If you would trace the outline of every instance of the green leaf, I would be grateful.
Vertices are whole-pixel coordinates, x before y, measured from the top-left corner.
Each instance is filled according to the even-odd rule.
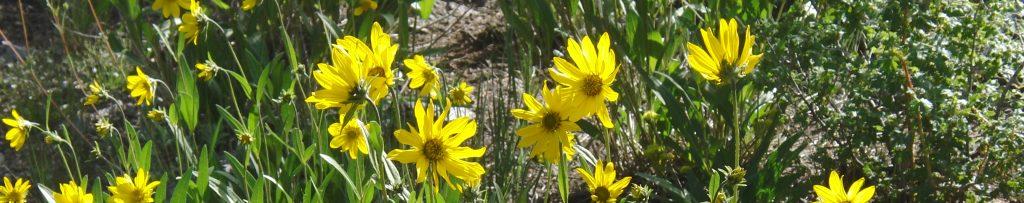
[[[351,193],[356,195],[357,199],[362,199],[362,193],[358,191],[359,189],[350,177],[347,171],[342,167],[332,158],[326,154],[320,154],[320,157],[326,162],[334,168],[341,174],[344,179],[347,186]]]
[[[37,183],[36,185],[40,192],[43,196],[44,200],[46,200],[46,202],[53,203],[55,203],[56,202],[52,194],[53,194],[53,191],[44,185],[43,184],[39,184]]]
[[[213,3],[218,7],[225,10],[230,8],[230,5],[226,3],[221,0],[212,0]]]
[[[197,193],[200,198],[198,199],[202,200],[205,195],[205,191],[209,185],[209,178],[212,170],[209,166],[209,160],[210,158],[208,152],[207,147],[203,147],[200,157],[200,161],[198,171],[198,177],[196,181],[196,187]]]
[[[680,198],[682,200],[689,199],[687,194],[681,189],[677,187],[668,180],[657,176],[645,173],[638,173],[637,175],[661,187],[676,197]]]
[[[178,181],[178,184],[176,184],[171,195],[171,202],[185,202],[188,195],[190,191],[189,188],[189,184],[184,184],[190,182],[192,177],[192,173],[183,173]],[[170,184],[166,182],[161,182],[161,185]]]
[[[569,194],[568,178],[566,160],[564,154],[563,154],[558,166],[558,186],[559,192],[562,202],[568,202],[568,192]]]
[[[181,117],[185,122],[189,128],[190,131],[194,131],[198,122],[199,98],[198,91],[195,84],[195,76],[189,68],[183,63],[179,63],[179,71],[178,80],[176,86],[178,93],[177,109]]]
[[[426,19],[428,18],[432,11],[432,7],[434,6],[435,2],[435,0],[422,0],[419,2],[420,10],[420,14],[421,18]]]
[[[247,98],[252,98],[252,88],[250,85],[248,80],[243,76],[233,71],[225,69],[221,69],[226,72],[236,80],[236,81],[243,90]]]

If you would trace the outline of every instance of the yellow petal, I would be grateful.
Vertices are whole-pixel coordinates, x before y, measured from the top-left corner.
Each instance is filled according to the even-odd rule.
[[[843,182],[841,178],[836,171],[832,171],[830,175],[829,182],[829,186],[831,190],[836,191],[845,191],[843,184]],[[835,194],[838,195],[846,195],[844,194]]]
[[[873,196],[875,191],[875,187],[873,186],[869,186],[871,187],[868,187],[856,194],[856,196],[852,197],[854,203],[866,203],[870,201]]]
[[[813,189],[818,196],[820,202],[830,203],[833,202],[837,202],[837,197],[834,196],[833,192],[829,189],[823,186],[819,185],[815,185],[814,184]]]

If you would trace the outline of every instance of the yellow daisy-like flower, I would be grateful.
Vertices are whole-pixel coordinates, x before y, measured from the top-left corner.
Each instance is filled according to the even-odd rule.
[[[164,121],[165,117],[166,117],[166,113],[164,110],[160,109],[155,109],[148,111],[147,115],[147,119],[148,118],[155,122],[159,122]]]
[[[152,10],[160,10],[163,17],[167,18],[168,17],[178,17],[181,12],[181,8],[189,8],[190,4],[189,0],[155,0],[152,5]]]
[[[440,88],[440,79],[439,70],[433,66],[427,63],[423,56],[419,55],[415,55],[413,59],[405,59],[404,64],[411,70],[408,74],[409,80],[409,87],[413,89],[418,90],[421,97],[428,96],[431,98],[435,97]]]
[[[331,124],[328,129],[329,134],[333,137],[330,142],[330,147],[334,149],[340,148],[340,150],[347,153],[351,159],[356,159],[359,152],[360,154],[368,154],[368,143],[363,131],[362,122],[357,119],[353,119],[346,124],[342,124],[343,120],[338,123]],[[340,119],[344,119],[343,115]]]
[[[29,121],[20,116],[17,110],[12,110],[12,118],[6,118],[2,119],[3,123],[7,125],[12,128],[5,133],[5,139],[9,142],[9,146],[15,150],[15,151],[19,151],[24,145],[27,139],[28,133],[31,127],[32,127],[38,124]]]
[[[183,23],[178,27],[178,31],[184,35],[186,39],[190,41],[195,45],[197,45],[198,34],[200,30],[199,25],[199,18],[203,10],[199,3],[194,0],[191,0],[190,7],[191,12],[187,15],[183,15],[181,19]]]
[[[466,183],[478,183],[485,170],[479,163],[465,160],[463,159],[482,157],[487,147],[476,149],[460,146],[465,140],[475,135],[477,128],[477,122],[466,117],[461,117],[445,124],[450,107],[446,107],[439,116],[435,118],[434,105],[430,103],[424,108],[421,101],[417,100],[414,110],[416,121],[416,126],[409,125],[409,130],[402,129],[395,132],[395,136],[400,143],[411,146],[411,149],[396,149],[388,152],[388,158],[406,164],[415,162],[417,170],[417,182],[423,182],[429,176],[436,192],[439,181],[438,175],[451,187],[461,191],[463,186],[452,184],[449,175]]]
[[[359,4],[354,10],[354,14],[355,16],[359,16],[363,14],[365,12],[371,10],[376,10],[378,6],[378,5],[375,1],[371,0],[359,0]]]
[[[199,72],[197,75],[198,78],[202,80],[207,81],[213,78],[216,74],[219,69],[214,66],[209,65],[205,63],[198,63],[194,66]]]
[[[241,7],[243,10],[244,11],[248,11],[255,7],[257,5],[258,1],[259,0],[243,0],[241,6]]]
[[[571,160],[575,154],[574,145],[575,145],[573,132],[582,130],[575,122],[587,113],[579,111],[577,106],[569,102],[562,89],[549,89],[545,83],[542,95],[546,103],[541,105],[533,95],[524,93],[522,97],[528,109],[514,109],[510,112],[517,118],[529,121],[531,124],[516,131],[517,136],[522,137],[517,146],[521,148],[532,147],[531,156],[542,158],[550,163],[558,163],[561,159],[561,153],[565,153],[567,159]]]
[[[622,179],[617,181],[615,180],[616,174],[613,163],[609,162],[599,161],[595,167],[595,171],[592,175],[582,168],[576,168],[577,172],[581,175],[586,183],[591,194],[591,198],[592,202],[600,202],[604,203],[609,202],[617,202],[618,197],[628,185],[631,180],[631,177],[625,177]]]
[[[450,90],[448,95],[451,101],[454,105],[459,106],[466,106],[471,104],[474,102],[470,96],[475,87],[469,85],[463,81],[456,87]]]
[[[82,186],[78,185],[75,181],[71,181],[68,183],[59,184],[61,193],[54,192],[52,193],[54,200],[58,203],[91,203],[95,201],[93,195],[87,192],[84,185]]]
[[[17,178],[15,183],[13,185],[8,177],[4,177],[4,185],[0,189],[0,202],[7,203],[22,203],[27,202],[28,191],[31,188],[30,181]]]
[[[155,189],[161,183],[157,181],[150,182],[148,173],[140,168],[134,178],[127,174],[116,178],[115,183],[107,188],[111,194],[110,201],[117,203],[149,203],[154,202],[153,195]]]
[[[398,50],[398,45],[391,43],[390,35],[384,32],[380,24],[375,21],[371,30],[370,42],[369,46],[364,42],[358,38],[352,36],[348,36],[336,42],[353,57],[355,61],[363,64],[362,66],[367,69],[367,74],[374,80],[383,80],[389,88],[394,82],[394,73],[391,68],[395,56]]]
[[[150,105],[155,95],[156,90],[154,85],[155,81],[147,75],[138,67],[136,67],[137,75],[127,76],[127,88],[130,92],[130,96],[137,99],[137,105],[145,104]]]
[[[720,18],[719,27],[719,32],[717,38],[713,33],[711,28],[701,29],[702,39],[706,50],[695,44],[688,42],[687,45],[688,50],[687,59],[689,66],[704,78],[717,84],[721,84],[723,80],[730,81],[744,76],[752,72],[761,59],[763,54],[758,54],[754,55],[752,47],[755,42],[755,38],[751,35],[749,25],[745,30],[745,38],[741,46],[739,37],[738,24],[735,19],[726,20]]]
[[[829,188],[821,185],[814,185],[813,188],[819,198],[818,202],[827,203],[865,203],[870,201],[874,194],[875,190],[874,186],[867,187],[862,189],[865,179],[861,178],[856,181],[850,186],[849,190],[846,190],[842,179],[836,171],[832,171],[829,180]]]
[[[354,107],[360,107],[368,97],[373,103],[377,103],[388,93],[388,86],[384,80],[379,80],[369,76],[364,64],[354,60],[353,53],[343,47],[340,40],[332,49],[331,54],[332,64],[318,63],[318,70],[314,71],[313,76],[322,89],[315,91],[305,101],[309,103],[314,103],[316,108],[321,109],[338,107],[340,112],[344,114]]]
[[[100,99],[104,91],[100,85],[95,81],[94,81],[89,85],[90,91],[90,93],[86,98],[84,105],[95,105]]]
[[[556,68],[549,69],[552,78],[561,85],[567,95],[572,98],[573,102],[578,104],[578,108],[592,113],[596,113],[599,119],[606,128],[612,128],[613,124],[604,101],[616,102],[619,95],[611,87],[619,70],[614,52],[610,47],[610,42],[608,34],[604,32],[595,46],[587,35],[580,41],[581,45],[572,39],[568,39],[567,51],[573,63],[559,57],[554,57],[553,60]]]

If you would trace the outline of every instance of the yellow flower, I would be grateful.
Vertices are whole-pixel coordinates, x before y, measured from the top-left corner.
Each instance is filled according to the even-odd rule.
[[[469,85],[463,81],[456,87],[450,90],[449,93],[450,101],[452,101],[454,105],[461,106],[466,106],[474,102],[470,96],[475,87]]]
[[[58,203],[89,203],[94,202],[94,198],[92,194],[86,192],[83,186],[79,186],[75,181],[71,181],[65,184],[60,184],[60,193],[54,192],[52,193],[54,200]]]
[[[248,11],[255,7],[258,2],[258,0],[243,0],[241,7],[242,7],[243,11]]]
[[[419,55],[415,55],[413,59],[405,59],[404,64],[411,70],[408,74],[409,80],[409,87],[413,89],[418,90],[421,97],[426,96],[433,98],[439,90],[440,86],[440,76],[437,68],[427,63],[423,56]]]
[[[613,163],[609,162],[599,161],[595,167],[595,172],[591,174],[581,168],[576,168],[577,172],[581,175],[587,184],[590,192],[592,202],[617,202],[618,197],[628,185],[631,180],[631,177],[625,177],[621,180],[615,181],[616,172]]]
[[[30,181],[26,180],[22,180],[21,178],[16,179],[16,181],[13,186],[9,178],[5,176],[4,179],[4,185],[0,189],[0,202],[7,203],[22,203],[27,202],[26,197],[27,199],[28,191],[31,188]]]
[[[367,140],[363,132],[362,122],[357,119],[353,119],[344,125],[340,122],[344,122],[344,116],[341,116],[342,121],[330,125],[328,131],[332,138],[330,142],[330,147],[336,149],[340,148],[343,152],[347,151],[350,158],[355,160],[357,157],[357,153],[368,154],[368,145]]]
[[[183,23],[178,27],[178,31],[182,33],[186,39],[190,41],[195,45],[197,45],[198,34],[200,30],[198,20],[203,10],[199,3],[194,0],[191,0],[190,7],[191,12],[187,15],[183,15],[181,19]]]
[[[359,16],[363,14],[366,11],[372,10],[376,10],[378,6],[378,5],[375,1],[371,0],[359,0],[359,6],[355,8],[354,13],[355,16]]]
[[[561,159],[561,152],[565,153],[567,159],[571,160],[575,154],[574,145],[575,145],[573,132],[581,130],[579,126],[574,123],[587,113],[579,111],[576,106],[569,102],[562,89],[551,90],[545,83],[542,95],[546,103],[541,105],[536,98],[529,94],[523,93],[523,99],[528,109],[514,109],[510,112],[517,118],[529,121],[531,124],[516,131],[517,136],[522,137],[517,146],[521,148],[532,147],[532,156],[541,158],[551,163],[558,163]]]
[[[338,44],[353,57],[354,61],[364,64],[361,66],[367,69],[367,74],[374,80],[383,80],[389,88],[394,82],[394,73],[391,68],[395,55],[398,50],[398,45],[391,43],[390,35],[384,32],[380,24],[375,21],[371,30],[370,42],[369,46],[358,38],[351,36],[347,36],[336,42]]]
[[[388,152],[388,158],[403,163],[415,163],[417,170],[417,182],[423,182],[429,176],[436,192],[439,181],[438,175],[451,187],[461,191],[463,186],[452,184],[449,175],[466,183],[478,183],[485,170],[479,163],[465,160],[463,159],[481,157],[487,148],[473,149],[469,147],[460,146],[465,140],[475,135],[477,128],[477,122],[466,117],[461,117],[445,124],[450,107],[445,107],[443,111],[439,116],[435,118],[434,105],[429,102],[424,109],[421,101],[417,100],[414,110],[417,125],[415,127],[409,124],[409,130],[402,129],[395,132],[395,136],[400,143],[411,146],[411,149],[396,149]]]
[[[850,186],[849,190],[844,189],[843,180],[836,171],[832,171],[829,180],[829,188],[821,185],[814,185],[813,188],[819,198],[819,202],[828,203],[865,203],[870,201],[874,194],[875,190],[874,185],[863,189],[860,188],[863,186],[865,179],[861,178],[856,181]]]
[[[145,104],[150,105],[152,101],[155,96],[155,89],[154,80],[148,76],[138,67],[136,67],[137,75],[127,76],[127,88],[130,92],[131,97],[137,98],[137,105]]]
[[[255,139],[251,133],[246,132],[242,131],[238,131],[237,133],[236,131],[236,136],[240,144],[247,145],[255,141]]]
[[[11,118],[6,118],[2,119],[3,123],[12,128],[6,132],[5,139],[11,143],[8,145],[16,151],[19,151],[24,145],[27,139],[28,133],[31,127],[32,127],[38,124],[29,121],[21,117],[19,113],[13,109]]]
[[[577,108],[596,114],[606,128],[614,127],[604,101],[616,102],[619,95],[610,87],[619,71],[614,52],[610,47],[610,41],[607,33],[603,33],[596,47],[587,35],[581,41],[582,46],[573,39],[568,39],[567,51],[573,63],[559,57],[554,57],[553,60],[556,68],[549,69],[552,78],[561,85],[565,92],[578,106]]]
[[[164,120],[166,115],[165,111],[160,109],[155,109],[148,111],[147,116],[147,117],[155,122],[159,122]]]
[[[711,28],[701,29],[701,34],[706,50],[695,44],[688,42],[687,45],[688,50],[687,59],[689,66],[704,78],[717,84],[721,84],[723,80],[730,81],[744,76],[752,72],[761,59],[763,54],[753,55],[753,51],[752,47],[755,42],[755,38],[751,36],[749,25],[745,30],[745,38],[741,46],[739,39],[738,25],[735,19],[726,20],[720,18],[718,37],[714,36]]]
[[[195,66],[196,69],[200,71],[197,75],[198,78],[202,80],[207,81],[211,79],[214,77],[219,69],[214,65],[209,65],[205,63],[197,63]]]
[[[162,16],[166,18],[167,17],[179,17],[181,8],[189,8],[189,0],[155,0],[152,6],[153,10],[159,10],[162,12]]]
[[[100,118],[94,125],[95,128],[97,133],[98,134],[102,137],[109,135],[109,134],[112,128],[113,130],[113,125],[105,118]]]
[[[344,114],[354,107],[360,107],[365,101],[367,97],[377,104],[387,93],[388,89],[385,80],[379,80],[369,76],[363,63],[354,60],[352,53],[345,50],[341,44],[341,40],[331,48],[331,52],[332,64],[318,63],[318,70],[314,71],[313,76],[322,89],[315,91],[305,101],[309,103],[314,103],[316,108],[322,109],[338,107],[340,112]]]
[[[99,100],[103,94],[104,90],[102,88],[96,81],[94,81],[89,85],[90,91],[90,93],[86,98],[84,105],[95,105]]]
[[[117,203],[147,203],[154,202],[153,195],[155,188],[161,183],[158,181],[149,182],[149,176],[146,171],[139,168],[137,174],[134,178],[127,174],[116,178],[115,183],[107,188],[111,194],[110,201]]]

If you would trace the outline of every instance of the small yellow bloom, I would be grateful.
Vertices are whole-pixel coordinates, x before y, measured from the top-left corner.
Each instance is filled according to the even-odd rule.
[[[435,118],[434,105],[428,102],[425,109],[421,101],[417,100],[414,110],[416,121],[416,126],[409,125],[409,130],[401,129],[395,132],[395,136],[401,144],[412,146],[408,149],[394,149],[388,153],[388,158],[406,164],[415,162],[417,171],[417,182],[424,182],[429,176],[436,192],[438,184],[442,179],[451,187],[461,191],[463,187],[459,185],[454,185],[450,180],[450,176],[469,184],[478,183],[485,170],[479,163],[465,160],[465,159],[481,157],[487,148],[473,149],[469,147],[459,146],[466,140],[475,135],[477,128],[477,122],[467,117],[460,117],[445,124],[450,107],[445,107],[439,116]]]
[[[359,16],[363,14],[365,12],[371,10],[375,10],[378,8],[378,4],[373,0],[359,0],[359,4],[354,10],[354,14],[355,16]]]
[[[91,203],[95,201],[93,195],[87,192],[84,185],[82,186],[78,185],[75,181],[70,181],[69,183],[65,183],[59,184],[61,193],[53,192],[53,199],[58,203]]]
[[[313,92],[305,101],[309,103],[314,103],[316,108],[323,109],[338,107],[340,112],[343,114],[347,113],[351,108],[361,108],[367,99],[373,100],[371,102],[377,103],[388,93],[388,87],[385,81],[369,75],[363,63],[353,56],[354,52],[350,52],[344,48],[342,44],[344,40],[339,40],[338,43],[331,47],[331,56],[332,60],[331,64],[323,63],[317,64],[318,70],[313,72],[314,78],[320,86],[321,89]]]
[[[197,45],[198,34],[200,30],[199,25],[199,19],[202,14],[203,10],[199,3],[194,0],[191,0],[190,7],[191,12],[187,15],[183,15],[181,19],[183,23],[178,27],[178,31],[183,34],[186,39],[190,41],[195,45]]]
[[[27,198],[28,192],[31,186],[30,181],[17,178],[13,186],[9,178],[5,176],[4,178],[4,185],[0,189],[0,202],[7,203],[22,203],[27,202]]]
[[[344,125],[342,124],[343,120],[330,125],[328,131],[332,138],[330,142],[330,147],[334,149],[339,149],[343,152],[347,152],[351,159],[356,159],[358,154],[368,154],[368,145],[367,140],[364,134],[362,122],[357,119],[353,119]],[[345,119],[343,115],[340,119]]]
[[[427,63],[423,56],[419,55],[415,55],[413,59],[405,59],[404,64],[411,70],[408,74],[409,80],[409,87],[412,89],[419,90],[420,97],[427,96],[431,98],[435,97],[440,88],[440,79],[439,70],[435,67]]]
[[[105,118],[100,118],[94,125],[95,128],[97,133],[98,134],[102,137],[109,135],[110,132],[113,128],[112,124]]]
[[[247,132],[241,131],[237,132],[236,131],[236,136],[240,144],[246,145],[250,144],[255,141],[255,139],[252,134]]]
[[[28,133],[31,128],[37,124],[29,121],[21,117],[19,113],[13,109],[11,118],[6,118],[2,119],[3,123],[12,128],[6,132],[5,138],[10,144],[8,145],[16,151],[20,151],[20,150],[24,145],[27,139]]]
[[[150,178],[148,173],[140,168],[137,172],[138,173],[134,178],[127,174],[116,178],[114,185],[108,186],[108,190],[111,194],[110,201],[116,203],[149,203],[154,202],[153,195],[154,191],[160,183],[159,181],[148,182]]]
[[[559,163],[563,151],[567,159],[571,160],[575,153],[574,147],[575,143],[573,132],[582,130],[575,122],[586,114],[568,101],[562,89],[550,89],[545,83],[542,95],[546,103],[541,104],[532,95],[523,93],[522,97],[528,109],[513,109],[511,112],[514,117],[529,121],[531,124],[516,131],[516,134],[522,138],[517,146],[521,148],[532,147],[531,156],[542,158],[550,163]]]
[[[863,189],[860,188],[863,186],[865,179],[861,178],[856,181],[850,186],[849,190],[845,190],[842,178],[835,170],[830,173],[829,184],[829,188],[821,185],[814,185],[813,188],[819,198],[819,202],[826,203],[865,203],[870,201],[874,194],[875,190],[874,185]]]
[[[599,119],[606,128],[612,128],[613,126],[605,101],[613,102],[617,101],[619,95],[610,87],[615,80],[619,69],[614,51],[610,47],[610,40],[608,34],[604,32],[595,46],[589,37],[585,35],[581,41],[582,45],[572,39],[568,39],[567,51],[573,63],[561,57],[553,57],[555,67],[548,70],[553,79],[561,85],[565,92],[579,108],[592,113],[596,113]]]
[[[202,80],[207,81],[211,79],[214,77],[219,69],[215,66],[212,66],[205,63],[197,63],[195,66],[196,69],[200,71],[197,75],[198,78]]]
[[[241,7],[242,7],[243,11],[248,11],[255,7],[257,5],[258,1],[259,0],[243,0]]]
[[[467,106],[474,102],[470,96],[475,87],[469,85],[463,81],[458,86],[454,88],[449,91],[449,96],[450,100],[454,105],[459,106]]]
[[[165,117],[166,117],[166,113],[164,110],[160,109],[152,109],[154,110],[150,110],[147,114],[147,117],[155,122],[159,122],[164,121]]]
[[[721,84],[724,78],[727,82],[744,76],[752,72],[761,59],[763,54],[758,54],[754,55],[752,47],[755,42],[755,38],[751,35],[749,25],[745,30],[746,34],[741,46],[739,38],[738,24],[735,19],[726,20],[720,18],[718,38],[713,33],[711,28],[701,29],[701,34],[706,50],[695,44],[688,42],[687,45],[688,51],[687,60],[692,70],[696,71],[704,78],[717,84]]]
[[[181,8],[189,8],[190,4],[189,0],[155,0],[152,5],[152,9],[156,10],[160,10],[162,12],[162,16],[166,18],[169,17],[178,17],[181,12]]]
[[[592,175],[582,168],[576,168],[577,172],[581,175],[586,183],[591,194],[591,198],[592,202],[600,202],[604,203],[609,202],[617,202],[618,197],[628,185],[631,180],[631,177],[625,177],[622,179],[617,181],[615,180],[616,174],[613,163],[609,162],[599,161],[595,167],[595,171]]]
[[[155,95],[156,88],[155,90],[154,80],[147,75],[138,67],[136,67],[137,75],[127,76],[127,88],[130,92],[130,96],[137,99],[137,105],[145,104],[150,105]]]
[[[90,93],[86,98],[84,105],[95,105],[99,101],[105,90],[102,89],[102,85],[101,87],[98,82],[94,81],[89,85],[90,91]]]

